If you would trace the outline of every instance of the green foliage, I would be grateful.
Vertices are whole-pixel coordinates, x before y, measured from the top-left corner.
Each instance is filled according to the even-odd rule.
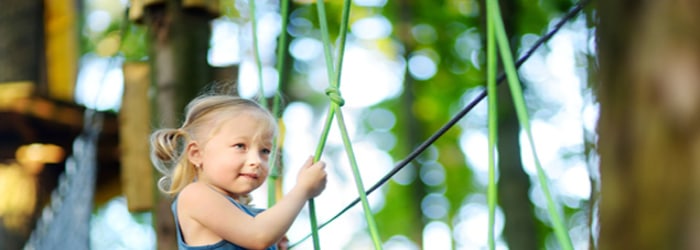
[[[122,37],[121,52],[127,61],[142,61],[146,59],[148,55],[148,51],[147,32],[146,28],[142,26],[129,25],[125,31],[126,32]]]
[[[414,204],[420,204],[422,197],[417,197],[411,185],[401,185],[394,182],[389,182],[385,188],[390,191],[386,193],[384,208],[375,214],[375,218],[380,226],[380,232],[384,240],[386,240],[395,235],[404,235],[411,239],[420,239],[422,232],[422,227],[417,226],[422,224],[423,217],[419,206]]]

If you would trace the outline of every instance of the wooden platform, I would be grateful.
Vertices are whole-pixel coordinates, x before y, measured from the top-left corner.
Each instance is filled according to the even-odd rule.
[[[0,145],[0,161],[7,161],[15,158],[16,151],[20,146],[35,143],[52,144],[60,146],[65,152],[66,157],[71,154],[73,140],[81,133],[83,126],[83,115],[85,108],[81,106],[41,97],[20,97],[8,102],[0,102]],[[96,199],[98,203],[120,194],[119,177],[120,172],[118,122],[117,115],[111,112],[103,112],[105,118],[102,131],[99,138],[97,194]],[[64,162],[54,164],[47,164],[39,174],[39,202],[44,201],[56,185],[58,177],[64,170]]]

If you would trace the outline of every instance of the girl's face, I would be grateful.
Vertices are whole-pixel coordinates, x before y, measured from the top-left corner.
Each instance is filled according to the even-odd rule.
[[[188,146],[191,162],[197,166],[201,166],[198,172],[198,181],[202,181],[236,199],[251,192],[263,184],[268,174],[268,162],[272,147],[272,131],[264,131],[267,127],[259,116],[247,112],[243,112],[231,118],[223,120],[206,143],[202,145],[196,142],[191,142]]]

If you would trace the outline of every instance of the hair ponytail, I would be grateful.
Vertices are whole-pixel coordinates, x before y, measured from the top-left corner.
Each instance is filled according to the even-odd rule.
[[[195,172],[189,161],[185,152],[186,144],[188,140],[188,135],[186,131],[179,129],[166,128],[154,131],[151,135],[150,139],[151,151],[150,158],[156,169],[164,175],[158,182],[158,186],[160,190],[168,194],[175,194],[181,190],[185,185],[193,180],[195,176]]]

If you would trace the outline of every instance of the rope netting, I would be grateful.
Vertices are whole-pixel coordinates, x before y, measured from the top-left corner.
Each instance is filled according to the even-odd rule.
[[[82,132],[73,142],[73,154],[66,160],[65,171],[60,175],[57,187],[51,194],[51,202],[43,210],[31,235],[24,248],[26,250],[55,249],[68,249],[85,250],[89,249],[90,221],[93,205],[93,199],[95,191],[97,168],[97,143],[104,119],[102,115],[94,110],[86,110],[84,116],[84,127]]]

